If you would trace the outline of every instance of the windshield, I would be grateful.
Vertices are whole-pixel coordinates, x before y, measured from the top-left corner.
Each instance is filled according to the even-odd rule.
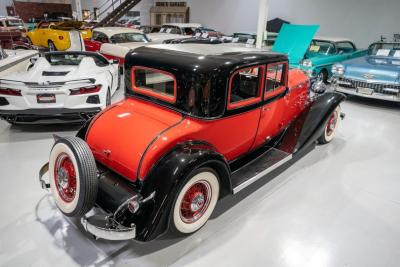
[[[120,43],[139,42],[148,42],[148,41],[147,37],[143,34],[139,33],[119,33],[121,34],[116,34],[111,37],[110,39],[112,43]]]
[[[96,62],[94,63],[98,66],[104,66],[108,65],[108,61],[104,58],[98,55],[94,55],[77,53],[48,53],[50,54],[45,54],[45,57],[49,63],[53,66],[65,65],[72,66],[76,66],[80,64],[83,58],[87,57],[91,57]]]
[[[5,22],[6,26],[11,27],[15,27],[24,26],[23,21],[21,20],[5,20]]]
[[[400,58],[400,43],[375,43],[370,46],[368,51],[369,55],[376,56],[385,57],[389,57]]]
[[[335,52],[335,48],[334,44],[328,41],[313,40],[308,50],[307,54],[316,54],[325,55],[334,54]]]

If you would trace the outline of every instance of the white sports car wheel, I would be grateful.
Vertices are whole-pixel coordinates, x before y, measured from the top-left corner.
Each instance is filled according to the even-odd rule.
[[[339,125],[341,113],[341,109],[339,105],[330,115],[328,120],[325,126],[324,132],[323,133],[318,140],[320,144],[326,144],[332,141],[334,138]]]
[[[219,181],[216,173],[212,169],[206,168],[201,168],[193,174],[179,192],[174,204],[172,214],[172,226],[180,233],[185,234],[189,234],[194,232],[201,228],[209,219],[218,201],[220,188]]]
[[[90,150],[85,142],[78,138],[72,137],[68,137],[57,140],[51,151],[49,164],[50,186],[53,197],[57,206],[66,216],[73,217],[78,217],[82,216],[92,208],[95,202],[97,195],[98,185],[95,160]]]

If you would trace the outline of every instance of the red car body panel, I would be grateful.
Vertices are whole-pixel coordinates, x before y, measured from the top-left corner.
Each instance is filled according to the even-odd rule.
[[[84,42],[85,47],[86,51],[92,52],[96,52],[100,50],[102,43],[98,41],[96,41],[89,39],[85,39]]]
[[[126,99],[98,117],[90,130],[86,139],[97,161],[98,161],[130,180],[135,182],[138,177],[143,180],[157,161],[177,144],[182,142],[194,140],[204,141],[214,146],[216,151],[223,155],[227,161],[231,161],[263,144],[267,139],[276,135],[292,120],[299,114],[308,101],[308,77],[299,70],[291,70],[289,76],[289,93],[279,101],[275,101],[262,107],[235,115],[212,120],[203,120],[188,116],[183,119],[181,114],[153,103],[133,98]]]
[[[158,135],[165,130],[181,121],[182,116],[178,113],[154,104],[135,99],[128,99],[117,104],[109,109],[96,119],[87,135],[86,140],[96,159],[103,164],[130,180],[134,181],[141,159],[147,148]],[[152,149],[158,149],[153,147]]]

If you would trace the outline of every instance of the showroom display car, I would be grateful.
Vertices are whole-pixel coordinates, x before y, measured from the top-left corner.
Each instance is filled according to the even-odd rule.
[[[44,21],[39,23],[35,29],[27,33],[27,37],[30,43],[36,46],[40,47],[47,48],[51,51],[83,51],[83,40],[91,37],[92,33],[91,29],[86,29],[83,22],[75,21],[68,21],[58,22],[48,21]]]
[[[289,164],[298,157],[314,148],[317,140],[321,143],[328,143],[334,138],[341,115],[339,104],[345,99],[344,95],[315,88],[320,94],[311,94],[309,78],[299,69],[289,69],[287,55],[253,49],[195,44],[178,44],[174,45],[152,45],[139,48],[127,55],[125,63],[126,99],[110,107],[99,114],[79,130],[76,137],[55,137],[55,143],[51,151],[49,163],[43,166],[39,175],[42,188],[50,189],[58,207],[64,215],[80,218],[85,229],[96,237],[113,240],[135,239],[142,241],[149,241],[164,233],[168,229],[179,234],[190,234],[201,228],[210,217],[218,200],[227,195],[236,193],[284,164]],[[48,183],[45,177],[48,171]]]
[[[312,40],[311,44],[302,61],[300,61],[299,67],[303,70],[312,78],[321,80],[327,83],[331,79],[332,75],[331,69],[333,65],[342,61],[364,56],[368,53],[366,49],[357,49],[353,41],[345,38],[327,38],[319,37]],[[296,65],[296,62],[291,65]]]
[[[85,46],[86,51],[99,52],[104,56],[109,59],[119,59],[121,68],[123,66],[126,54],[132,49],[139,47],[150,42],[149,38],[144,33],[139,30],[130,28],[122,27],[101,27],[93,29],[93,33],[92,38],[84,40]]]
[[[396,102],[400,102],[400,42],[377,42],[370,45],[368,51],[368,55],[355,59],[349,60],[336,64],[332,67],[333,79],[333,86],[336,91],[351,95],[355,95],[368,98],[372,98]]]
[[[5,120],[12,124],[45,123],[62,123],[83,122],[111,104],[111,96],[119,86],[118,62],[110,62],[105,58],[97,53],[81,52],[50,52],[31,60],[31,65],[24,71],[16,72],[0,79],[0,118]]]
[[[197,23],[171,23],[167,24],[163,24],[159,32],[155,33],[150,33],[147,35],[151,40],[154,43],[169,43],[169,39],[170,40],[185,38],[189,38],[194,36],[195,34],[196,29],[200,28],[203,26],[201,24]]]

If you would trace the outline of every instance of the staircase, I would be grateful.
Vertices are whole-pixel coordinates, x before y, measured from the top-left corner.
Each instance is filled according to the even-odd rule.
[[[115,22],[116,22],[134,7],[142,0],[111,0],[104,3],[109,5],[99,14],[99,18],[100,17],[106,13],[108,13],[102,20],[97,23],[95,27],[104,27],[113,26]],[[115,8],[113,7],[118,6]],[[111,12],[109,11],[112,10]]]

